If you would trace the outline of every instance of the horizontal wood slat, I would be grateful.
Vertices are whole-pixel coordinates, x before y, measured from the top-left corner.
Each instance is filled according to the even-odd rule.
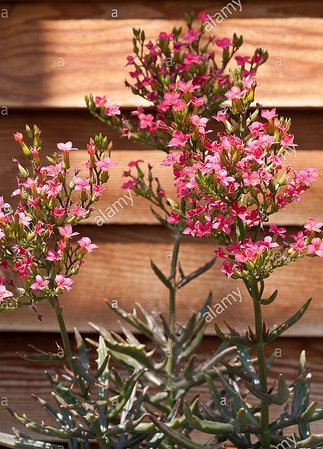
[[[32,10],[18,4],[10,10],[9,19],[2,19],[0,33],[2,61],[0,72],[1,91],[0,98],[0,105],[32,107],[46,106],[51,107],[83,107],[83,95],[93,92],[100,94],[106,93],[123,106],[131,106],[142,103],[140,99],[134,97],[124,85],[125,71],[125,58],[131,51],[132,27],[144,27],[148,38],[155,38],[161,30],[171,30],[173,26],[179,24],[179,19],[170,17],[152,20],[139,13],[124,20],[84,19],[71,19],[67,14],[55,13],[55,3],[42,7],[38,2]],[[235,32],[244,35],[246,43],[242,54],[250,54],[254,48],[261,46],[266,47],[270,53],[270,58],[265,67],[261,68],[258,79],[260,85],[257,98],[260,103],[278,106],[323,106],[323,45],[322,41],[323,19],[311,17],[263,18],[242,18],[237,10],[230,18],[215,26],[214,32],[219,36],[231,35]],[[217,9],[213,6],[209,11],[212,15],[216,14]],[[143,9],[150,7],[146,3]]]
[[[71,139],[78,148],[84,147],[90,136],[92,136],[96,133],[101,132],[112,140],[115,148],[125,150],[134,149],[147,150],[148,148],[138,143],[134,143],[125,138],[120,138],[119,134],[96,119],[85,109],[69,109],[57,108],[41,110],[35,109],[30,110],[10,108],[7,116],[0,116],[0,124],[1,128],[0,137],[0,151],[9,156],[15,149],[16,145],[13,141],[12,134],[17,131],[24,131],[25,124],[37,124],[43,133],[42,136],[45,148],[51,149],[55,149],[58,141],[66,142]],[[298,145],[297,150],[322,150],[323,134],[323,109],[309,108],[292,109],[288,108],[279,108],[278,112],[280,116],[291,118],[292,122],[292,131],[295,135],[295,142]],[[213,120],[212,126],[217,130],[222,131],[224,127]],[[127,109],[122,111],[127,116],[129,112]]]
[[[201,0],[197,3],[192,0],[178,0],[174,9],[172,0],[167,0],[159,3],[146,0],[137,0],[134,2],[131,0],[119,0],[117,5],[107,1],[69,0],[42,1],[38,0],[14,0],[10,2],[6,1],[1,2],[2,6],[15,11],[22,15],[30,12],[28,4],[32,3],[34,8],[37,7],[40,17],[48,19],[98,19],[107,19],[111,18],[111,12],[117,7],[119,19],[132,19],[132,17],[150,19],[168,19],[173,18],[182,19],[184,15],[187,11],[194,11],[197,13],[201,11],[212,13],[219,11],[228,4],[228,0]],[[253,0],[242,0],[242,8],[239,12],[239,17],[247,18],[254,17],[296,17],[300,16],[311,17],[323,17],[323,12],[321,5],[320,0],[294,0],[291,4],[291,0],[283,0],[278,3],[274,0],[263,1]]]
[[[106,300],[117,300],[117,306],[130,311],[137,301],[147,310],[167,313],[167,291],[153,273],[150,267],[151,258],[163,271],[168,272],[172,245],[168,232],[158,227],[114,227],[96,228],[92,226],[79,228],[82,235],[87,235],[100,246],[96,251],[88,256],[87,261],[76,280],[71,293],[62,299],[68,326],[71,331],[76,324],[83,331],[90,330],[89,321],[117,330],[119,326],[115,315],[105,304]],[[269,295],[278,288],[279,300],[265,309],[265,319],[270,326],[290,317],[310,297],[314,298],[310,309],[299,323],[289,331],[290,336],[323,336],[322,316],[323,308],[321,282],[322,278],[323,260],[319,258],[306,259],[277,270],[266,283]],[[249,324],[253,322],[252,304],[241,282],[227,279],[220,273],[221,261],[196,282],[178,292],[177,319],[182,322],[194,311],[198,309],[212,290],[214,304],[219,302],[230,293],[235,292],[236,301],[231,298],[230,304],[214,319],[222,327],[224,319],[243,332]],[[27,309],[0,314],[0,331],[37,331],[42,332],[55,331],[57,326],[49,304],[41,304],[38,311],[44,316],[40,323],[33,312]],[[186,238],[183,243],[180,259],[185,273],[191,272],[213,257],[214,247],[213,242],[195,239]],[[212,321],[208,328],[208,333],[214,334]]]
[[[160,179],[161,184],[171,197],[176,197],[173,185],[172,172],[171,168],[160,166],[161,161],[165,158],[164,153],[156,150],[129,150],[125,151],[119,150],[113,150],[113,159],[118,163],[117,167],[111,170],[111,177],[108,183],[107,188],[100,201],[97,205],[97,209],[87,222],[101,226],[105,224],[156,224],[157,222],[150,210],[150,203],[144,199],[136,197],[133,193],[120,189],[125,180],[122,176],[123,171],[127,169],[128,161],[142,159],[154,166],[154,174]],[[305,193],[301,202],[289,205],[282,211],[271,219],[277,223],[287,225],[303,225],[309,216],[323,219],[323,178],[321,177],[311,186],[311,191]],[[16,165],[11,162],[10,158],[21,158],[19,145],[13,145],[9,158],[6,152],[0,154],[1,165],[0,170],[1,181],[0,193],[8,199],[15,188]],[[315,166],[322,175],[323,173],[323,160],[321,151],[297,151],[296,155],[290,155],[287,162],[298,170],[308,166]],[[73,166],[78,168],[82,166],[87,158],[87,152],[82,150],[73,153],[71,159]],[[84,167],[80,174],[86,176],[87,171]]]
[[[9,407],[24,412],[29,416],[38,420],[45,419],[49,423],[49,419],[42,414],[42,410],[29,395],[36,394],[45,399],[51,401],[50,392],[44,371],[48,366],[44,364],[32,364],[19,358],[17,351],[28,351],[27,345],[32,344],[42,349],[55,352],[57,348],[54,341],[59,341],[59,336],[54,334],[40,336],[33,334],[24,337],[5,334],[0,339],[0,401],[5,405],[6,399]],[[276,359],[270,374],[270,384],[276,379],[279,373],[283,374],[288,382],[295,380],[297,373],[297,361],[301,350],[306,349],[308,365],[312,372],[311,396],[322,408],[323,402],[323,394],[321,386],[323,381],[323,375],[321,370],[323,355],[323,343],[322,339],[305,338],[295,339],[288,338],[279,340],[271,349],[280,348],[282,357]],[[9,415],[4,406],[0,406],[0,430],[4,432],[10,432],[12,426],[22,429]],[[206,338],[199,353],[197,363],[208,358],[210,353],[218,346],[218,340],[214,338]],[[202,401],[208,400],[209,396],[208,389],[204,386],[198,388],[197,394],[199,394]],[[311,427],[313,432],[322,432],[322,423],[314,423]],[[272,410],[273,419],[281,409],[277,407],[276,410]],[[90,338],[97,338],[94,334]],[[92,354],[93,360],[96,354]]]

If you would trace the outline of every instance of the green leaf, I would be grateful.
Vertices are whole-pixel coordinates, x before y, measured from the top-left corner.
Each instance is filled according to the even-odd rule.
[[[312,300],[311,297],[293,316],[272,330],[265,339],[266,343],[272,342],[274,340],[286,331],[300,320],[307,310]]]
[[[182,288],[183,287],[196,278],[200,276],[209,270],[214,264],[216,260],[214,257],[213,259],[201,267],[195,270],[189,274],[184,276],[176,285],[178,289]]]
[[[150,419],[155,425],[158,428],[168,437],[173,441],[178,444],[183,448],[188,449],[207,449],[207,446],[199,444],[195,442],[183,435],[167,426],[167,425],[158,420],[152,415],[150,415]]]
[[[204,433],[218,435],[224,435],[228,434],[235,433],[236,429],[232,424],[227,423],[215,422],[207,420],[203,420],[193,415],[191,410],[187,403],[184,406],[184,414],[187,421],[193,428],[200,431]]]
[[[151,259],[151,267],[153,270],[155,274],[168,289],[171,290],[173,287],[171,282],[170,281],[154,263]]]
[[[88,350],[83,339],[81,335],[75,327],[74,329],[74,333],[77,345],[77,348],[80,360],[83,365],[84,366],[88,366],[89,364]]]
[[[119,395],[118,402],[118,403],[114,409],[109,413],[108,418],[111,420],[115,418],[124,408],[124,407],[128,401],[135,387],[138,380],[145,371],[146,370],[142,369],[137,372],[133,373],[133,374],[126,382],[122,390]]]
[[[269,298],[260,300],[260,303],[264,305],[269,305],[274,302],[278,294],[278,290],[275,290]]]
[[[48,443],[36,440],[28,439],[17,437],[0,432],[0,445],[8,448],[21,449],[62,449],[62,446]]]

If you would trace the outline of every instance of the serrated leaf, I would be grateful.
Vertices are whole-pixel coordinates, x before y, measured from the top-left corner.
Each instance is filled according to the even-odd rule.
[[[150,415],[150,419],[155,425],[158,428],[168,437],[173,441],[178,444],[183,448],[188,449],[207,449],[207,446],[199,444],[195,442],[194,442],[185,436],[177,432],[158,420],[152,415]]]
[[[76,328],[74,328],[74,332],[75,338],[77,344],[77,348],[80,360],[84,367],[89,365],[88,349],[87,349],[84,341],[81,335]]]
[[[216,435],[225,435],[233,433],[236,431],[235,427],[229,423],[215,422],[207,420],[201,419],[193,415],[191,409],[186,403],[184,406],[184,414],[187,421],[193,428],[200,431],[204,433]]]
[[[164,275],[160,269],[156,266],[152,260],[151,261],[151,267],[153,270],[155,274],[166,287],[170,290],[173,288],[172,284],[168,278],[168,277]]]
[[[195,270],[181,279],[176,285],[178,289],[182,288],[183,287],[193,280],[200,276],[209,270],[214,264],[216,260],[214,257],[213,259],[201,267]]]
[[[294,315],[284,322],[272,330],[265,339],[266,343],[272,342],[274,340],[286,331],[300,320],[307,310],[312,300],[311,297]]]
[[[58,445],[30,439],[25,439],[17,437],[0,432],[0,445],[8,448],[21,449],[61,449],[61,445]]]

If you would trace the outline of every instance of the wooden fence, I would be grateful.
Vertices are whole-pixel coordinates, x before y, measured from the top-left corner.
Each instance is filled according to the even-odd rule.
[[[151,257],[162,268],[167,265],[171,242],[169,234],[158,226],[145,202],[135,197],[103,226],[96,226],[97,216],[101,214],[124,194],[120,187],[122,171],[130,160],[140,158],[153,164],[164,186],[171,191],[171,174],[159,165],[162,156],[159,152],[124,141],[93,118],[84,108],[84,94],[107,94],[124,108],[137,106],[139,102],[124,86],[126,56],[131,53],[132,27],[144,28],[148,37],[155,38],[161,30],[169,30],[180,22],[186,10],[203,10],[212,15],[225,6],[227,2],[211,1],[163,1],[137,1],[99,2],[47,1],[33,2],[27,1],[0,2],[0,192],[8,197],[15,184],[13,158],[19,156],[19,148],[12,138],[12,132],[25,129],[23,125],[36,123],[43,131],[44,146],[50,151],[54,150],[58,141],[72,140],[77,147],[84,149],[89,136],[102,130],[114,143],[113,157],[118,163],[98,212],[80,231],[88,235],[99,245],[99,249],[89,257],[71,293],[65,297],[64,306],[70,331],[76,325],[80,331],[90,332],[89,320],[117,331],[118,323],[105,304],[105,300],[118,299],[123,308],[130,310],[136,301],[148,308],[165,311],[166,292],[149,268]],[[259,71],[258,103],[268,106],[277,106],[281,114],[292,117],[297,150],[289,162],[297,168],[314,165],[323,174],[323,6],[321,0],[242,1],[242,11],[238,9],[213,30],[220,38],[235,33],[245,35],[244,54],[250,54],[254,48],[261,46],[269,51],[269,61]],[[296,369],[295,359],[301,348],[307,349],[309,361],[314,373],[314,399],[323,401],[321,368],[323,359],[323,290],[322,286],[323,260],[303,260],[277,272],[268,283],[268,289],[280,289],[280,300],[267,310],[266,320],[270,324],[289,316],[309,297],[313,297],[311,310],[280,344],[283,350],[279,368],[290,376]],[[45,305],[40,308],[44,319],[39,322],[32,311],[26,310],[0,315],[0,398],[8,398],[9,407],[17,407],[37,418],[37,412],[29,396],[31,392],[48,396],[46,377],[33,365],[22,363],[15,352],[32,342],[55,350],[55,334],[57,327],[51,311]],[[239,285],[224,278],[216,266],[179,297],[178,318],[181,322],[199,306],[212,289],[215,301],[222,298]],[[323,220],[323,176],[312,187],[299,205],[289,207],[276,219],[277,223],[291,227],[300,226],[309,216]],[[181,256],[186,271],[193,269],[213,256],[213,244],[186,238]],[[245,297],[241,304],[233,306],[221,316],[241,330],[252,320],[250,303]],[[8,431],[14,423],[0,404],[0,431]],[[204,356],[217,344],[210,325]],[[79,162],[85,157],[85,150],[74,156]]]

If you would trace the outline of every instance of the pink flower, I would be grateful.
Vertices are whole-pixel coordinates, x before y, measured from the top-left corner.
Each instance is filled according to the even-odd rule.
[[[19,223],[23,225],[24,226],[28,227],[30,223],[33,220],[30,217],[26,216],[23,212],[19,212],[18,214],[19,218]]]
[[[97,96],[95,98],[95,105],[99,107],[104,107],[106,104],[108,100],[108,98],[105,94],[103,97]]]
[[[251,63],[250,57],[248,56],[235,56],[235,59],[238,65],[239,66],[244,65],[246,63]]]
[[[246,92],[243,90],[242,92],[241,89],[237,86],[233,86],[232,88],[225,93],[225,97],[232,100],[241,99],[244,95]]]
[[[221,48],[224,49],[226,49],[233,45],[231,41],[227,38],[222,38],[224,39],[219,39],[215,41],[216,45]]]
[[[105,115],[108,116],[120,115],[121,113],[120,108],[119,110],[119,105],[115,104],[110,104],[112,105],[107,105],[105,111]]]
[[[143,163],[145,161],[140,159],[138,160],[130,161],[128,164],[129,167],[134,167],[138,166],[139,163]]]
[[[101,196],[105,190],[105,187],[103,185],[99,185],[95,184],[93,186],[93,192],[97,198],[98,197]]]
[[[206,127],[207,123],[209,120],[208,118],[204,117],[200,117],[197,115],[192,115],[190,118],[191,123],[195,126],[204,127]]]
[[[311,232],[313,231],[316,232],[321,232],[321,228],[323,227],[323,222],[318,222],[314,219],[313,218],[309,218],[304,226],[304,228]]]
[[[98,168],[104,172],[106,172],[110,170],[110,168],[117,166],[117,163],[112,161],[110,157],[105,157],[101,160],[96,162],[96,164],[97,168]]]
[[[13,293],[7,290],[5,286],[3,285],[2,284],[2,280],[0,280],[0,302],[1,302],[5,299],[13,296]]]
[[[65,143],[59,143],[57,144],[57,148],[61,151],[67,152],[72,151],[78,150],[78,148],[74,148],[72,142],[73,141],[69,141]]]
[[[121,188],[127,190],[129,190],[133,189],[134,186],[136,186],[136,181],[132,179],[129,180],[122,184]]]
[[[307,249],[308,253],[312,255],[316,255],[320,257],[323,257],[323,243],[321,239],[319,238],[313,238],[311,242],[307,247]]]
[[[197,30],[190,28],[187,33],[184,34],[183,38],[188,41],[191,42],[195,42],[201,34],[201,32]]]
[[[218,111],[216,115],[212,117],[217,121],[220,122],[225,122],[227,119],[227,115],[226,111],[221,110],[219,111]]]
[[[78,232],[74,232],[73,234],[72,225],[69,224],[64,227],[60,227],[58,228],[60,235],[66,239],[69,239],[75,236],[80,234]]]
[[[90,179],[88,178],[84,180],[80,178],[76,178],[74,179],[75,189],[76,191],[89,190],[90,190]]]
[[[261,117],[262,117],[268,120],[272,120],[272,119],[277,117],[276,110],[276,108],[274,108],[270,110],[262,110],[261,113]]]
[[[57,287],[61,290],[71,291],[71,286],[72,285],[74,281],[73,280],[62,275],[56,275],[55,280]]]
[[[83,237],[77,242],[81,248],[86,250],[89,253],[93,251],[93,250],[99,246],[96,245],[91,243],[91,242],[90,238],[86,237]]]
[[[17,132],[13,134],[14,140],[19,143],[22,143],[23,139],[23,134],[18,132]]]
[[[177,84],[177,88],[184,93],[188,92],[192,92],[200,86],[195,86],[193,85],[193,81],[192,79],[186,82],[184,81],[178,81]]]
[[[152,126],[154,118],[152,114],[140,114],[138,117],[140,121],[140,129],[144,129],[149,128]]]
[[[235,270],[236,266],[232,264],[227,261],[224,261],[223,264],[223,268],[221,269],[221,273],[222,271],[229,279],[235,272]]]
[[[87,149],[88,153],[90,156],[94,156],[96,151],[96,149],[94,145],[88,144],[87,145]]]
[[[174,130],[173,133],[173,137],[169,142],[167,146],[170,147],[180,148],[184,148],[187,142],[189,137],[190,137],[190,133],[184,134],[180,131],[178,130]]]
[[[30,288],[35,291],[40,291],[46,289],[49,283],[49,280],[44,280],[41,275],[37,275],[35,279],[36,282],[31,285]]]
[[[54,250],[49,250],[47,255],[46,260],[54,262],[54,261],[58,261],[59,260],[61,256],[59,252],[55,252]]]
[[[269,228],[269,232],[270,232],[276,236],[280,236],[280,237],[284,238],[287,231],[285,228],[281,227],[277,227],[277,225],[273,224],[271,224]]]

